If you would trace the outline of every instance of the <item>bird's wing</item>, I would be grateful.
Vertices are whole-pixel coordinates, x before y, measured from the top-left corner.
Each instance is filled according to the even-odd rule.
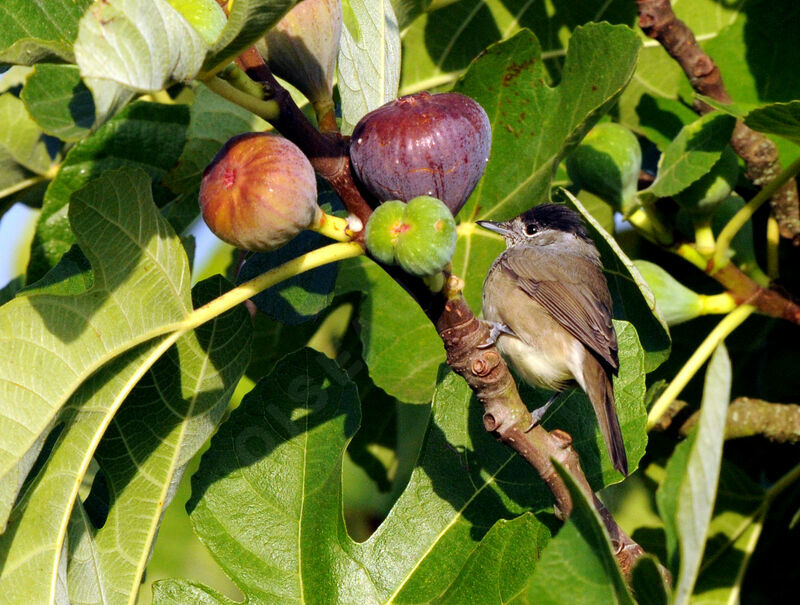
[[[507,250],[501,263],[503,269],[516,278],[522,290],[549,311],[553,318],[601,359],[607,363],[615,374],[618,369],[617,342],[612,322],[612,302],[600,264],[593,258],[581,255],[565,255],[558,251],[549,251],[544,247],[530,246],[523,248],[511,248]],[[585,276],[592,276],[588,281]]]

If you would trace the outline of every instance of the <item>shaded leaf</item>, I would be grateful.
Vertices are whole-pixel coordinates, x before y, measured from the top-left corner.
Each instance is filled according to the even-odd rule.
[[[556,463],[556,468],[568,486],[573,505],[569,520],[544,550],[525,593],[531,601],[543,604],[561,604],[565,603],[598,604],[617,603],[634,605],[635,601],[630,594],[611,548],[611,544],[598,513],[566,470]]]
[[[337,65],[338,88],[341,97],[342,129],[343,134],[350,134],[362,116],[396,98],[400,74],[400,40],[398,26],[390,0],[343,0],[344,21]]]
[[[247,365],[250,351],[251,329],[247,312],[240,307],[220,316],[180,339],[140,382],[129,396],[104,435],[95,455],[107,484],[109,499],[106,521],[100,528],[84,524],[70,532],[69,544],[78,543],[90,536],[91,565],[75,565],[72,554],[68,571],[70,590],[100,581],[99,592],[114,599],[136,596],[164,510],[169,504],[186,466],[215,429],[222,418],[232,394]],[[218,277],[196,285],[193,295],[194,306],[199,307],[228,290],[231,286]]]
[[[44,131],[65,141],[77,141],[88,134],[95,121],[95,106],[91,92],[82,81],[77,66],[70,65],[38,64],[27,80],[21,96],[31,116]]]
[[[800,101],[793,101],[788,103],[777,103],[757,108],[748,113],[744,123],[755,131],[778,135],[788,139],[796,144],[800,144]]]
[[[165,0],[103,0],[94,3],[80,21],[78,35],[74,47],[75,57],[82,77],[109,80],[138,92],[157,92],[172,82],[189,80],[197,74],[201,67],[208,47],[198,32]]]
[[[91,4],[91,0],[41,0],[34,2],[27,0],[9,0],[0,4],[0,62],[31,65],[37,62],[49,60],[59,60],[70,61],[74,59],[72,45],[77,35],[79,21],[87,7]]]
[[[144,170],[154,180],[160,179],[177,160],[183,146],[185,129],[188,122],[188,108],[180,105],[164,105],[140,101],[128,107],[113,120],[106,124],[93,134],[77,143],[66,156],[57,175],[47,189],[31,252],[28,273],[30,282],[44,275],[75,242],[67,217],[69,199],[72,193],[106,170],[124,167],[137,167]]]
[[[444,347],[433,325],[410,295],[376,264],[365,257],[341,262],[335,293],[360,292],[365,293],[359,308],[360,335],[364,348],[364,357],[368,365],[370,376],[377,386],[396,398],[409,403],[426,403],[430,401],[439,367],[445,360]]]
[[[632,76],[640,43],[628,27],[603,24],[587,24],[576,29],[571,39],[560,84],[553,88],[547,85],[547,74],[542,61],[540,44],[530,31],[524,30],[509,40],[492,46],[476,60],[454,90],[475,98],[487,112],[492,128],[492,147],[486,172],[461,212],[460,216],[506,220],[546,199],[558,162],[613,104]],[[607,56],[615,56],[613,63],[606,60]]]
[[[283,603],[310,595],[322,602],[431,602],[447,591],[490,527],[500,518],[514,517],[531,506],[543,506],[549,499],[543,486],[521,459],[484,432],[479,414],[469,413],[470,389],[455,374],[447,374],[437,390],[431,422],[419,462],[406,489],[382,525],[365,543],[355,543],[346,535],[341,514],[341,456],[359,421],[355,388],[334,364],[319,354],[304,351],[283,359],[269,378],[260,382],[215,436],[193,482],[193,496],[189,506],[197,533],[248,598],[265,603]],[[156,584],[156,602],[184,602],[188,598],[198,598],[205,602],[220,602],[210,590],[185,582],[172,581]],[[409,541],[409,527],[414,526],[414,539]]]
[[[4,342],[0,350],[0,389],[5,394],[0,401],[0,431],[4,436],[4,445],[0,453],[0,480],[15,468],[42,435],[49,431],[61,408],[75,392],[95,371],[120,354],[147,340],[166,333],[190,311],[188,262],[178,239],[160,216],[152,201],[149,178],[139,169],[106,172],[71,197],[70,221],[81,248],[93,267],[93,286],[80,294],[63,295],[60,283],[53,283],[19,296],[0,309],[0,329]]]
[[[42,131],[29,115],[22,100],[10,93],[0,94],[0,122],[4,125],[0,132],[0,153],[8,154],[14,161],[31,171],[40,174],[46,173],[50,167],[51,161],[45,142],[42,137]]]
[[[652,555],[647,555],[640,558],[633,569],[631,579],[632,589],[637,601],[638,605],[667,605],[669,601],[669,595],[668,590],[660,571],[658,561]]]
[[[673,141],[664,151],[660,159],[656,178],[647,191],[658,197],[668,197],[680,192],[709,172],[720,159],[722,153],[727,147],[736,121],[732,117],[715,113],[710,113],[685,126],[684,126]]]

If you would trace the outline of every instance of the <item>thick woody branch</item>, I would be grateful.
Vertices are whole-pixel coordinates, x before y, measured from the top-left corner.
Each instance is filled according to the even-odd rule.
[[[489,338],[489,330],[485,323],[479,321],[460,295],[446,301],[436,326],[447,350],[447,361],[451,368],[465,379],[484,408],[483,422],[486,430],[492,432],[506,445],[514,450],[534,467],[553,493],[556,513],[562,519],[567,518],[572,510],[572,502],[566,485],[556,471],[550,460],[554,459],[568,469],[599,512],[608,531],[623,573],[629,577],[635,561],[644,554],[644,550],[624,532],[594,494],[582,470],[578,456],[572,445],[572,438],[565,432],[557,429],[551,432],[538,425],[529,430],[532,416],[520,398],[516,385],[505,363],[494,345],[484,346]]]
[[[668,54],[679,63],[695,91],[723,103],[728,103],[732,101],[726,89],[718,66],[700,47],[694,35],[685,23],[676,17],[668,0],[636,0],[639,14],[639,25],[646,35],[659,41]],[[775,144],[762,134],[753,131],[739,120],[732,135],[731,145],[734,150],[746,163],[746,175],[756,185],[762,187],[782,171]],[[770,201],[774,215],[778,222],[782,236],[800,244],[800,204],[795,180],[791,179],[773,195]],[[700,113],[707,113],[713,109],[706,104],[698,101],[696,107]]]
[[[719,269],[709,266],[706,272],[710,275],[727,289],[737,303],[753,305],[763,314],[789,321],[796,324],[800,324],[800,305],[784,296],[774,289],[762,287],[754,281],[737,267],[731,263],[727,264]]]
[[[800,443],[800,405],[775,403],[743,396],[732,401],[728,409],[725,431],[725,439],[732,439],[761,436],[772,442],[794,444]],[[664,431],[677,424],[677,433],[683,437],[687,436],[698,422],[699,410],[686,415],[689,410],[688,403],[676,399],[654,429]]]

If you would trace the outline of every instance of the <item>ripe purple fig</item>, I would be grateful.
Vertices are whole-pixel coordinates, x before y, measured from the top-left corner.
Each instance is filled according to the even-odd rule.
[[[466,201],[484,172],[491,145],[491,127],[486,113],[479,104],[467,96],[457,93],[430,94],[422,92],[395,100],[365,115],[356,126],[351,138],[350,157],[357,176],[367,189],[381,201],[396,199],[406,202],[418,196],[425,195],[441,199],[455,216]]]
[[[232,138],[224,145],[204,171],[199,197],[202,215],[209,228],[221,239],[239,248],[257,251],[266,251],[280,247],[304,229],[314,226],[323,219],[323,214],[317,203],[317,189],[314,171],[308,159],[292,142],[276,135],[264,133],[246,133]]]
[[[314,104],[331,102],[333,76],[339,49],[343,18],[341,0],[304,0],[294,6],[266,35],[256,46],[274,74],[296,87]]]

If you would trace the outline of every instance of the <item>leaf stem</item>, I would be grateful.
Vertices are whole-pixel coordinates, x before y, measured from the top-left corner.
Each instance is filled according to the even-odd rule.
[[[778,221],[772,216],[769,216],[767,224],[766,245],[767,267],[767,274],[771,281],[779,278],[779,251],[780,229]]]
[[[186,330],[193,329],[244,302],[262,291],[296,275],[329,263],[358,256],[364,254],[364,249],[360,244],[353,242],[331,244],[309,252],[270,270],[236,287],[205,305],[195,310],[175,327],[179,330]]]
[[[0,199],[10,196],[18,192],[35,185],[48,179],[48,175],[37,175],[18,182],[4,189],[0,190]]]
[[[239,89],[217,76],[213,76],[203,82],[209,89],[224,98],[242,107],[268,121],[277,119],[280,115],[280,105],[274,100],[269,100],[265,101]]]
[[[683,243],[673,250],[680,257],[694,265],[702,271],[706,272],[708,264],[707,261],[691,244]]]
[[[691,379],[699,370],[720,343],[744,321],[756,308],[751,305],[744,304],[736,308],[725,317],[721,321],[708,335],[678,373],[654,404],[648,415],[647,424],[647,430],[652,429],[658,422],[661,417]]]
[[[348,242],[352,241],[354,235],[349,226],[347,219],[328,214],[324,212],[320,212],[320,217],[316,223],[308,229],[340,242]]]
[[[800,172],[800,156],[774,179],[770,182],[730,219],[717,238],[717,247],[713,258],[712,275],[730,262],[728,258],[728,252],[733,238],[738,232],[752,217],[758,208],[771,197],[781,187]]]

